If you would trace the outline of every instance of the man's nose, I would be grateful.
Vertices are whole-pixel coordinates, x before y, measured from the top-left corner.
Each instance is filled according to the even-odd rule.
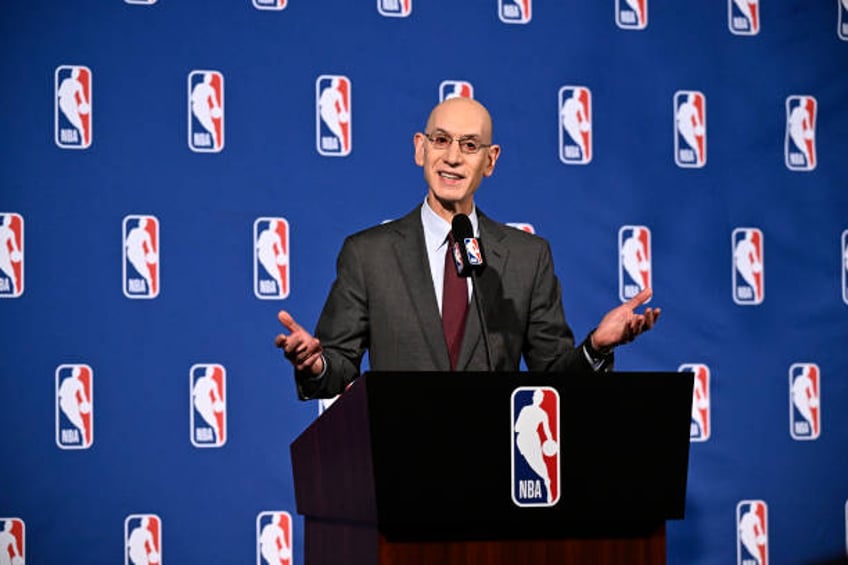
[[[455,140],[451,140],[444,154],[444,158],[447,163],[454,165],[458,164],[462,158],[462,154],[460,149],[459,142]]]

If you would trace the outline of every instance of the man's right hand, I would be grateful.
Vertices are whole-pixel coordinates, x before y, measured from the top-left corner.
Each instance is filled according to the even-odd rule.
[[[274,345],[283,350],[286,357],[298,371],[306,371],[316,376],[321,374],[324,370],[323,351],[319,340],[313,336],[297,323],[288,312],[283,310],[278,313],[278,318],[281,324],[290,332],[287,336],[284,332],[276,336]]]

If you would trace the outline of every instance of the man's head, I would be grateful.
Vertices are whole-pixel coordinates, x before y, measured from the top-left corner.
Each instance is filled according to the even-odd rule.
[[[424,133],[416,133],[414,137],[416,163],[424,169],[424,177],[428,185],[428,202],[433,210],[449,222],[454,213],[469,214],[473,207],[473,196],[483,178],[492,175],[501,147],[492,144],[492,120],[486,108],[477,101],[467,98],[451,98],[437,105],[431,112]],[[448,140],[447,147],[439,148],[433,139]],[[477,152],[467,152],[476,145]]]

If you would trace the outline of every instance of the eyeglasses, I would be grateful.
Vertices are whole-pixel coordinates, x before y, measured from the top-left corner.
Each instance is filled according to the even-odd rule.
[[[472,137],[466,137],[454,138],[444,133],[439,132],[430,134],[424,134],[432,145],[434,149],[441,150],[447,150],[454,141],[458,143],[461,153],[466,154],[476,154],[483,148],[492,146],[492,144],[484,144]]]

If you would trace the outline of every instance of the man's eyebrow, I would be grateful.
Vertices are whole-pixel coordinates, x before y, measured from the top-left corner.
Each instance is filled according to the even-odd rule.
[[[473,139],[478,139],[482,136],[478,134],[466,134],[459,137],[458,139],[466,140]],[[440,133],[449,136],[454,137],[451,133],[441,128],[435,128],[432,133],[433,134]]]

